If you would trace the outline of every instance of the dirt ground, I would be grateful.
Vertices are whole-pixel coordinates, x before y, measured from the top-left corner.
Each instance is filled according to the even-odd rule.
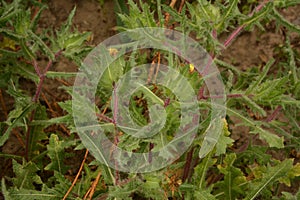
[[[74,21],[75,27],[82,31],[91,31],[93,35],[92,45],[96,45],[105,39],[115,34],[114,28],[116,24],[113,1],[107,1],[101,6],[97,0],[52,0],[48,3],[49,9],[45,10],[40,21],[40,28],[50,28],[48,27],[58,28],[67,18],[72,9],[76,5],[77,9]],[[256,31],[241,33],[237,39],[224,51],[220,59],[230,63],[244,70],[252,66],[262,66],[272,57],[276,56],[275,48],[285,43],[284,30],[275,30],[274,24],[270,23],[265,33],[255,28]],[[59,85],[56,80],[48,80],[44,84],[44,89],[46,96],[51,102],[60,101],[69,98],[63,90],[56,87]],[[21,155],[25,149],[13,133],[9,140],[1,149],[2,152],[10,154]],[[232,126],[232,137],[236,142],[236,148],[241,147],[247,138],[248,133],[248,129],[241,127],[237,128]],[[296,6],[280,12],[292,23],[300,25],[300,6]],[[50,70],[71,72],[79,69],[75,64],[65,59],[60,59]],[[0,178],[7,174],[11,173],[11,162],[0,158]],[[291,39],[293,48],[297,48],[299,54],[300,52],[300,39],[299,35],[293,35]],[[10,99],[4,95],[5,100],[10,104],[6,106],[11,109],[12,103]],[[223,35],[221,40],[226,38]],[[33,86],[33,93],[35,89]]]

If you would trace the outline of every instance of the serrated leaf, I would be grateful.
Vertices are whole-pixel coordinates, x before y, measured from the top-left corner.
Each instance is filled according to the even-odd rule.
[[[201,190],[199,191],[195,191],[194,197],[195,199],[204,200],[214,200],[216,199],[214,195],[212,195],[209,191],[205,190]]]
[[[258,77],[256,81],[253,81],[246,91],[245,94],[251,94],[254,89],[257,88],[264,79],[266,76],[270,68],[273,64],[275,61],[275,59],[271,58],[273,59],[269,60],[267,64],[263,67],[263,71]]]
[[[300,176],[300,163],[297,163],[297,164],[293,166],[293,167],[287,174],[287,175],[279,179],[279,182],[283,183],[287,185],[289,188],[291,185],[291,180],[296,177]]]
[[[72,25],[72,21],[74,16],[76,12],[76,5],[70,13],[66,22],[61,28],[61,32],[63,35],[67,35],[65,34],[70,31],[68,30],[70,29]]]
[[[296,33],[300,34],[300,27],[296,25],[291,23],[287,20],[281,15],[280,14],[274,7],[273,10],[272,15],[273,13],[273,15],[276,19],[277,23],[280,23],[281,24],[291,31],[298,32]]]
[[[50,157],[51,161],[45,168],[45,170],[52,170],[57,171],[62,174],[64,174],[67,169],[68,169],[66,165],[64,164],[64,160],[67,156],[67,154],[64,149],[72,145],[73,141],[68,142],[64,141],[60,141],[57,135],[52,133],[49,139],[49,143],[47,146],[48,153],[46,154]]]
[[[125,62],[124,57],[121,57],[115,61],[107,67],[105,71],[103,73],[101,78],[99,82],[99,86],[107,91],[111,92],[113,88],[113,84],[114,82],[116,83],[121,76],[122,76],[124,72],[123,72],[125,64]],[[108,59],[111,59],[109,55],[106,56],[109,56]]]
[[[20,120],[24,118],[30,112],[34,109],[35,109],[36,105],[37,104],[31,103],[26,106],[27,107],[21,108],[20,108],[9,116],[12,116],[8,119],[9,125],[7,129],[4,133],[0,138],[0,146],[1,146],[8,140],[10,132],[14,129],[13,128],[17,127]]]
[[[293,161],[290,159],[289,159],[281,162],[275,166],[274,167],[268,166],[262,178],[251,183],[250,185],[250,189],[247,195],[244,199],[247,200],[254,200],[260,193],[263,190],[270,184],[272,184],[278,180],[280,178],[284,176],[292,169],[293,165]]]
[[[21,39],[20,40],[20,44],[23,51],[22,52],[27,59],[31,60],[35,58],[35,54],[33,52],[26,44],[26,42],[24,38],[23,38]]]
[[[78,47],[82,45],[84,41],[85,41],[90,37],[91,33],[89,32],[84,32],[86,33],[79,34],[75,33],[70,35],[66,38],[64,39],[64,43],[62,47],[62,49],[65,49],[65,51],[69,51],[67,50]]]
[[[0,27],[0,32],[9,37],[16,40],[22,39],[23,37],[22,35],[15,32],[9,29],[1,28]]]
[[[33,67],[30,65],[26,65],[22,63],[23,64],[17,64],[17,66],[15,66],[15,68],[14,73],[15,73],[25,78],[29,79],[33,81],[37,84],[38,84],[39,80],[39,79],[38,75],[34,72]]]
[[[285,200],[299,200],[300,198],[300,189],[294,196],[293,194],[286,192],[282,192],[284,199]]]
[[[255,162],[260,163],[258,164],[263,165],[267,163],[268,163],[271,158],[271,155],[267,154],[266,152],[268,148],[269,147],[259,146],[251,146],[247,148],[248,149],[244,151],[239,154],[239,158],[241,158],[247,161],[247,163],[252,164]]]
[[[1,183],[1,185],[2,193],[6,200],[11,200],[13,199],[9,196],[9,192],[6,187],[5,180],[6,179],[2,178]]]
[[[1,10],[0,23],[6,22],[7,21],[11,19],[9,18],[15,17],[18,13],[22,11],[20,8],[20,1],[15,0],[15,1],[11,2],[13,3],[1,5]]]
[[[24,10],[21,12],[19,12],[16,18],[16,22],[14,24],[15,32],[18,34],[22,35],[23,37],[27,37],[28,32],[30,29],[30,16],[31,14],[29,9],[27,10],[26,11],[23,7]]]
[[[262,19],[266,18],[268,14],[270,14],[271,11],[273,7],[273,3],[270,2],[263,6],[263,7],[260,11],[255,13],[254,15],[250,17],[245,20],[244,19],[243,25],[250,26],[255,23],[256,23],[261,19]]]
[[[133,180],[128,183],[120,187],[121,186],[113,186],[109,187],[109,197],[119,199],[126,200],[130,200],[133,198],[129,197],[138,189],[139,185],[141,185],[141,182],[135,181],[137,180]]]
[[[220,18],[221,18],[220,22],[216,25],[216,27],[219,32],[223,31],[223,29],[228,27],[228,23],[230,22],[231,18],[235,17],[238,13],[239,15],[239,11],[237,6],[239,2],[239,0],[231,0],[233,1],[229,1],[229,5],[225,7],[224,15],[223,13]]]
[[[15,174],[15,176],[13,179],[14,186],[18,188],[19,189],[33,189],[35,188],[34,183],[38,184],[42,184],[42,180],[41,179],[36,173],[39,169],[35,164],[31,162],[27,162],[23,161],[23,164],[19,164],[17,161],[13,160],[13,170]]]
[[[283,95],[287,89],[285,86],[288,80],[288,77],[282,77],[284,78],[280,78],[272,80],[268,80],[264,82],[257,87],[253,90],[254,96],[253,98],[255,101],[263,103],[276,102],[276,100],[280,100],[284,97]]]
[[[246,106],[249,107],[251,111],[258,115],[259,116],[266,117],[266,115],[267,115],[265,110],[255,102],[251,99],[248,97],[244,95],[243,94],[242,99]]]
[[[29,159],[36,155],[39,155],[41,150],[44,150],[44,144],[41,143],[42,139],[43,140],[49,139],[48,138],[44,131],[45,126],[41,124],[37,124],[39,125],[32,126],[30,130],[30,135],[28,139],[29,140],[28,147],[28,157]],[[35,119],[40,120],[45,120],[49,117],[47,117],[46,108],[43,106],[42,105],[38,105],[35,110]]]
[[[226,150],[228,146],[232,146],[234,141],[234,140],[229,137],[230,133],[231,134],[228,129],[228,125],[226,120],[224,117],[224,119],[220,121],[222,126],[223,126],[223,129],[221,129],[222,133],[221,131],[220,137],[217,143],[216,144],[216,155],[218,156],[226,153]]]
[[[13,189],[15,190],[11,190],[5,197],[7,200],[11,199],[12,200],[58,200],[62,199],[62,196],[60,196],[53,194],[49,194],[48,191],[29,190],[27,189]]]
[[[183,193],[185,198],[188,199],[206,200],[215,200],[216,198],[215,196],[211,194],[211,190],[206,188],[201,189],[196,186],[192,184],[188,184],[186,183],[181,185],[180,186],[179,188],[182,193]]]
[[[217,166],[221,173],[224,174],[224,180],[217,183],[215,185],[218,189],[218,191],[220,191],[224,192],[224,197],[229,200],[238,199],[244,194],[244,189],[246,189],[246,185],[247,181],[246,178],[241,170],[233,165],[236,159],[236,154],[231,153],[233,154],[227,154],[222,164]]]
[[[46,5],[41,5],[38,10],[37,13],[35,13],[34,17],[31,22],[30,27],[31,30],[35,31],[37,27],[38,23],[38,19],[39,20],[42,13],[47,7]]]
[[[51,49],[46,45],[44,41],[42,41],[42,39],[37,35],[30,30],[28,30],[28,34],[31,39],[38,44],[42,51],[52,60],[56,59],[55,58],[55,56]]]
[[[265,140],[269,145],[271,147],[282,148],[284,147],[283,140],[284,142],[284,138],[283,137],[279,137],[276,135],[262,128],[252,120],[245,117],[237,111],[233,110],[234,109],[227,108],[227,113],[238,117],[243,120],[244,123],[249,126],[253,128],[253,132],[252,130],[251,133],[258,133],[261,139]]]

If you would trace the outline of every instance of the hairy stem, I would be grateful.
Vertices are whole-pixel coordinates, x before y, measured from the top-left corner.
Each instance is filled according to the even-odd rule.
[[[46,74],[51,66],[52,66],[54,60],[49,60],[46,67],[42,74],[41,72],[38,65],[37,61],[34,58],[33,61],[33,66],[36,72],[39,77],[39,82],[34,96],[32,100],[35,103],[37,103],[41,93],[43,84],[46,76]],[[28,160],[29,158],[29,152],[30,134],[31,128],[29,125],[26,134],[25,153],[25,159]],[[31,113],[28,124],[30,124],[33,120],[35,115],[35,111],[34,109]],[[55,54],[55,59],[61,55],[62,51],[62,49]]]
[[[229,37],[225,40],[224,45],[223,43],[224,48],[228,47],[232,41],[236,38],[241,31],[245,28],[246,24],[243,24],[241,25],[235,30],[231,33]],[[248,15],[250,17],[254,15],[252,14],[254,14],[262,9],[269,0],[266,0],[261,3]]]

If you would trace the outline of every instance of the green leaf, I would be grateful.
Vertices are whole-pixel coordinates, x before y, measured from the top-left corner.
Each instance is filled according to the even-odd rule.
[[[265,172],[263,172],[263,177],[260,179],[255,181],[250,184],[250,189],[247,195],[244,199],[247,200],[254,200],[259,194],[263,190],[269,185],[275,183],[280,178],[286,176],[287,173],[291,170],[293,166],[293,161],[290,159],[288,159],[281,162],[273,167],[272,166],[268,166]]]
[[[42,151],[45,150],[44,144],[40,141],[45,140],[49,139],[44,131],[44,128],[46,128],[46,126],[41,124],[37,124],[39,125],[32,126],[30,130],[30,134],[28,140],[29,140],[28,147],[28,155],[29,159],[35,156],[35,155],[39,155],[41,150]],[[35,110],[35,119],[40,120],[45,120],[49,117],[47,117],[46,109],[44,106],[40,105],[38,105]]]
[[[1,146],[8,140],[10,132],[14,129],[12,128],[14,128],[18,126],[20,121],[21,120],[26,117],[26,115],[30,112],[35,109],[36,105],[37,104],[31,103],[26,106],[27,107],[22,108],[18,108],[13,112],[9,114],[9,118],[7,121],[7,122],[9,125],[7,129],[1,137],[0,135],[0,146]]]
[[[237,111],[233,110],[234,109],[227,108],[227,113],[231,115],[233,115],[242,119],[245,124],[253,128],[253,131],[250,132],[254,134],[257,133],[258,133],[261,139],[265,140],[269,145],[271,147],[282,148],[284,147],[283,140],[284,142],[284,138],[283,137],[279,137],[276,135],[262,128],[254,121],[245,117]]]
[[[99,82],[100,89],[103,89],[109,92],[110,94],[113,88],[113,83],[116,83],[121,76],[122,76],[124,72],[123,72],[125,64],[125,62],[124,57],[120,57],[107,67],[106,69],[103,73]],[[109,56],[108,59],[111,59],[109,55],[106,56]],[[108,53],[107,51],[106,53]]]
[[[266,76],[270,68],[273,64],[275,61],[275,59],[271,58],[273,59],[269,60],[267,64],[263,67],[263,71],[260,76],[258,76],[257,80],[252,82],[251,84],[246,91],[245,94],[251,94],[254,89],[257,88],[264,79]]]
[[[17,63],[13,72],[23,77],[33,81],[37,84],[38,84],[39,80],[39,78],[35,71],[34,70],[32,66],[33,65],[20,64],[18,62],[18,65]]]
[[[34,183],[37,184],[42,184],[42,181],[40,177],[36,174],[39,169],[34,163],[30,162],[26,163],[28,162],[23,161],[23,164],[19,164],[17,161],[13,160],[13,170],[15,174],[15,177],[11,180],[13,180],[14,186],[20,189],[33,189],[35,188]]]
[[[244,191],[247,187],[247,180],[242,171],[238,168],[233,165],[236,159],[236,154],[231,153],[233,154],[227,154],[222,164],[223,165],[218,165],[218,168],[221,173],[224,174],[224,180],[222,181],[217,182],[214,187],[218,187],[218,191],[222,191],[224,195],[224,199],[232,200],[236,199],[240,199],[240,198],[244,193]]]
[[[296,64],[294,52],[291,46],[291,44],[289,36],[287,36],[286,39],[286,44],[287,48],[286,48],[288,56],[289,62],[289,66],[291,70],[288,72],[291,72],[291,75],[293,79],[292,80],[294,85],[296,85],[299,79],[298,78],[297,73],[298,75],[297,70],[298,70]]]
[[[192,177],[195,186],[196,185],[200,187],[197,187],[201,190],[206,188],[206,179],[207,173],[210,167],[212,167],[217,161],[217,159],[213,159],[211,156],[212,153],[210,153],[210,154],[201,160],[201,161],[194,169],[194,173]]]
[[[10,199],[13,200],[59,200],[63,198],[54,194],[50,194],[46,191],[31,190],[25,189],[15,189],[11,191],[10,191],[7,196],[4,197],[8,200]]]
[[[7,36],[13,39],[18,40],[22,39],[23,37],[22,35],[13,31],[9,29],[4,28],[0,28],[0,33],[2,33]]]
[[[216,198],[215,196],[211,194],[211,190],[209,189],[204,188],[204,189],[199,188],[196,186],[192,184],[185,183],[185,184],[180,185],[180,190],[184,195],[185,199],[189,199],[206,200],[216,200]]]
[[[85,40],[86,41],[90,36],[92,34],[89,32],[84,32],[86,33],[79,34],[75,33],[71,35],[68,36],[64,41],[64,45],[62,49],[66,49],[67,52],[69,48],[70,49],[81,46]]]
[[[289,187],[291,187],[291,182],[290,182],[293,178],[298,177],[300,176],[300,163],[297,163],[297,164],[293,166],[293,167],[287,174],[287,175],[279,179],[279,182],[286,184]]]
[[[248,97],[244,95],[242,96],[242,100],[247,107],[249,107],[252,112],[261,117],[266,117],[266,115],[267,115],[265,110],[255,102],[251,99]]]
[[[231,134],[228,129],[228,125],[226,119],[222,119],[224,120],[220,121],[223,127],[223,129],[221,129],[222,133],[221,131],[220,137],[216,145],[216,155],[218,156],[226,153],[226,150],[228,146],[232,146],[234,141],[234,140],[229,137],[230,133]]]
[[[24,38],[23,37],[20,41],[20,45],[21,45],[23,51],[22,51],[24,55],[27,59],[32,60],[35,58],[35,54],[34,53],[26,44],[26,42]]]
[[[281,15],[280,14],[274,7],[273,10],[272,14],[275,18],[277,23],[279,23],[284,26],[291,31],[296,32],[299,34],[300,34],[300,27],[291,23],[287,20]]]
[[[11,2],[13,3],[1,5],[1,9],[0,12],[1,14],[0,19],[0,23],[2,23],[6,22],[17,15],[18,13],[22,11],[20,8],[20,2],[22,1],[18,0],[14,0],[16,1]]]
[[[10,197],[9,196],[9,192],[6,188],[5,179],[3,178],[2,177],[1,184],[2,193],[6,200],[14,200]]]
[[[268,14],[270,14],[270,11],[271,13],[273,6],[273,4],[274,3],[270,2],[263,6],[263,8],[258,12],[257,12],[252,16],[243,21],[242,25],[250,26],[262,19],[267,18]]]
[[[229,5],[225,7],[224,12],[220,18],[221,18],[220,22],[216,25],[216,28],[218,31],[219,32],[223,31],[224,28],[227,28],[229,23],[232,18],[236,17],[239,13],[238,7],[237,6],[239,2],[239,0],[231,0],[233,1],[229,1]]]
[[[31,39],[36,43],[38,44],[38,45],[47,56],[52,60],[56,59],[55,58],[55,56],[51,49],[49,48],[41,38],[30,30],[28,30],[28,34]]]
[[[72,141],[67,142],[65,141],[60,141],[57,135],[55,134],[51,134],[49,141],[49,143],[47,146],[48,153],[46,154],[50,157],[51,161],[45,168],[45,170],[52,170],[57,171],[62,174],[64,174],[68,168],[64,163],[64,159],[69,155],[65,152],[65,148],[69,147],[69,146],[73,145],[74,142]]]
[[[128,0],[129,9],[130,11],[128,15],[124,14],[120,14],[118,15],[124,25],[123,27],[126,29],[140,28],[143,27],[157,27],[153,12],[150,11],[150,6],[146,3],[140,2],[140,3],[139,7],[133,0]]]
[[[27,37],[28,35],[28,31],[30,31],[30,24],[31,18],[30,20],[31,15],[30,10],[26,10],[23,8],[24,10],[21,12],[19,12],[16,18],[16,20],[14,24],[15,32],[18,34],[22,35],[23,37]]]
[[[120,187],[121,186],[113,186],[109,187],[109,197],[117,199],[127,200],[131,200],[132,198],[130,197],[138,188],[141,183],[135,180],[132,180],[126,184]]]
[[[165,194],[163,189],[162,188],[161,177],[160,179],[159,174],[145,174],[144,177],[144,181],[139,185],[138,190],[141,191],[142,197],[151,199],[149,198],[156,200],[160,200],[165,198]]]
[[[269,147],[259,146],[251,146],[247,148],[248,149],[238,154],[238,159],[242,159],[246,162],[250,164],[252,164],[256,162],[260,164],[260,165],[264,165],[264,164],[268,163],[271,158],[271,155],[267,154],[266,152],[268,148]]]
[[[62,35],[66,35],[69,31],[72,25],[72,21],[74,16],[76,12],[76,6],[75,6],[72,11],[71,11],[65,24],[63,25],[62,26],[60,30]]]
[[[38,24],[38,20],[39,20],[42,13],[47,7],[46,5],[40,5],[38,10],[36,14],[35,14],[33,19],[32,20],[30,25],[30,29],[34,31],[36,30]]]
[[[300,191],[298,191],[294,196],[293,194],[286,192],[282,192],[283,196],[285,200],[299,200],[300,198]]]

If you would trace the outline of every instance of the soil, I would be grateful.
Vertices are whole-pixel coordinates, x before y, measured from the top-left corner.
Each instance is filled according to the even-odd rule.
[[[116,24],[113,1],[105,1],[102,7],[97,0],[53,0],[48,3],[49,8],[43,12],[40,22],[40,28],[46,28],[53,27],[53,29],[60,27],[62,23],[66,20],[71,10],[76,6],[77,10],[74,19],[74,27],[81,31],[91,31],[93,35],[92,45],[96,45],[105,39],[115,34],[114,28]],[[256,29],[250,32],[243,32],[223,53],[220,59],[230,63],[242,70],[246,70],[250,67],[255,66],[262,66],[272,57],[276,56],[275,49],[285,42],[285,31],[287,30],[282,29],[275,31],[274,24],[270,23],[267,27],[266,32]],[[56,102],[64,101],[69,98],[65,91],[59,88],[62,84],[55,80],[47,79],[44,85],[44,94],[50,105],[57,115],[63,114]],[[16,136],[18,134],[11,134],[10,138],[0,150],[4,153],[18,155],[22,155],[24,151],[23,145]],[[248,128],[231,126],[232,133],[232,137],[235,141],[235,149],[242,148],[250,136]],[[57,71],[75,72],[78,68],[74,63],[66,59],[61,59],[55,63],[51,69]],[[300,6],[295,6],[280,12],[291,22],[300,25]],[[0,179],[4,176],[8,176],[12,173],[11,168],[11,161],[0,157]],[[299,43],[300,39],[299,35],[291,35],[292,46],[300,53]],[[13,102],[2,90],[3,97],[6,102],[8,110],[12,108]],[[70,172],[70,175],[75,173],[82,158],[82,154],[78,159],[78,162],[74,160],[74,166],[75,172]],[[67,136],[68,132],[62,127],[57,126],[52,128],[56,128]],[[299,183],[289,190],[294,192],[299,187]],[[1,107],[1,121],[5,120],[2,114],[4,112]],[[69,80],[65,85],[72,85],[72,80]],[[226,37],[222,36],[221,40]],[[35,91],[33,86],[32,92]]]

